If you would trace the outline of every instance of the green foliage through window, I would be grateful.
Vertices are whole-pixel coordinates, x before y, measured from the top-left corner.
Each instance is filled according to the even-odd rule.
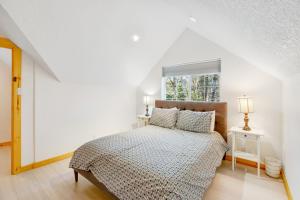
[[[183,100],[199,101],[212,102],[216,102],[220,101],[220,86],[219,84],[220,80],[219,74],[209,74],[207,75],[195,75],[175,76],[163,77],[163,97],[167,100]]]

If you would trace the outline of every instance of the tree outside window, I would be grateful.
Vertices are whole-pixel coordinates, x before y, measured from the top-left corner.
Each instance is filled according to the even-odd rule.
[[[195,75],[173,76],[163,77],[163,89],[162,93],[164,99],[169,100],[180,100],[184,101],[189,100],[193,101],[216,102],[220,101],[220,78],[219,74],[209,74],[203,75]]]

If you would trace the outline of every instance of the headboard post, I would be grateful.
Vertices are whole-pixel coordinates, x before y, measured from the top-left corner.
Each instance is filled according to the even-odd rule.
[[[227,142],[227,103],[225,102],[202,102],[182,101],[177,101],[159,100],[155,100],[155,107],[158,108],[173,108],[175,107],[181,110],[187,110],[203,112],[208,111],[214,111],[216,112],[215,125],[215,131],[219,132]]]

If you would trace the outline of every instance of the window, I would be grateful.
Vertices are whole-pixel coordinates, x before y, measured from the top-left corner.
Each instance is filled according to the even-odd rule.
[[[216,102],[220,101],[220,60],[212,61],[201,63],[190,64],[171,67],[163,67],[162,90],[162,99],[171,100],[193,101]]]

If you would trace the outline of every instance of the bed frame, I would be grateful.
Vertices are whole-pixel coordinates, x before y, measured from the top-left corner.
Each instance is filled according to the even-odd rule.
[[[227,142],[227,103],[225,102],[212,103],[200,102],[177,101],[175,101],[155,100],[155,107],[158,108],[173,108],[175,107],[181,110],[185,110],[200,111],[202,112],[207,111],[215,111],[216,113],[215,127],[215,131],[219,132]],[[111,199],[118,199],[117,197],[110,192],[108,190],[105,186],[105,185],[98,181],[93,174],[89,171],[89,172],[77,169],[74,169],[74,171],[75,181],[78,182],[78,174],[80,174],[103,191],[107,192],[111,197]]]

